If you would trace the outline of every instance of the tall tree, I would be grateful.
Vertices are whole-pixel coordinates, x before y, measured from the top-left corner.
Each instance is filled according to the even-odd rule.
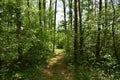
[[[118,52],[117,49],[116,44],[115,31],[115,17],[116,11],[114,5],[113,0],[111,0],[113,10],[113,14],[112,27],[112,31],[113,43],[113,48],[115,57],[119,60]]]
[[[44,23],[44,28],[47,27],[46,24],[46,0],[43,0],[43,7],[44,13],[43,11],[44,15],[44,19],[43,17]]]
[[[21,60],[22,56],[22,46],[21,33],[22,33],[21,26],[22,25],[21,22],[21,0],[16,0],[17,5],[16,14],[16,23],[17,29],[16,30],[17,34],[17,38],[18,50],[18,59]]]
[[[78,7],[77,4],[77,0],[74,0],[74,73],[75,71],[74,76],[75,80],[79,80],[79,76],[78,78],[79,74],[78,76],[79,70],[78,71],[79,66],[78,64],[79,64],[78,58],[79,60],[78,54],[79,50],[78,52],[78,21],[77,8]]]
[[[66,0],[62,0],[64,13],[64,23],[65,35],[65,47],[67,50],[67,45],[68,43],[67,38],[68,38],[67,34],[67,30],[66,19]]]
[[[62,0],[64,13],[64,22],[65,32],[66,30],[66,1],[64,0]]]
[[[52,18],[51,20],[52,16],[52,0],[50,0],[49,9],[49,26],[50,30],[51,28]]]
[[[30,22],[31,24],[30,19],[30,2],[31,1],[27,0],[27,4],[28,10],[28,27],[30,27]]]
[[[79,42],[79,51],[80,55],[82,55],[81,57],[83,57],[83,34],[82,23],[82,12],[81,7],[80,0],[78,0],[78,7],[79,11],[78,9],[79,13],[79,27],[80,25],[79,30],[80,35]]]
[[[104,21],[105,19],[104,24],[105,22],[104,29],[104,40],[103,44],[104,42],[104,47],[106,47],[107,43],[106,45],[106,39],[107,41],[106,36],[107,32],[106,32],[107,30],[108,20],[107,16],[108,10],[107,11],[108,3],[107,5],[108,1],[109,0],[105,0],[105,17]],[[106,53],[106,49],[105,48],[105,53]]]
[[[49,36],[49,38],[52,42],[53,38],[52,40],[53,33],[52,32],[52,27],[53,17],[53,13],[52,6],[53,8],[52,4],[52,0],[50,0],[49,7],[49,24],[48,22],[50,31],[51,36]]]
[[[42,17],[41,10],[42,10],[41,5],[41,0],[39,0],[39,23],[41,27],[42,25],[42,20],[41,15]]]
[[[69,0],[69,19],[71,30],[72,28],[72,0]]]
[[[74,61],[75,65],[78,65],[78,59],[77,61],[78,57],[77,58],[78,55],[78,20],[77,16],[78,18],[77,11],[77,0],[74,0]]]
[[[56,38],[56,20],[57,8],[57,0],[55,0],[55,7],[54,20],[54,35],[53,48],[53,53],[55,48],[56,39],[55,36]]]
[[[101,26],[100,28],[101,24],[101,17],[102,5],[102,0],[99,0],[99,12],[98,16],[99,14],[98,23],[98,28],[97,39],[96,43],[97,41],[96,46],[96,58],[100,57],[100,36]]]
[[[107,11],[108,3],[107,5],[108,1],[109,0],[105,0],[105,28],[106,30],[108,20],[107,17]]]

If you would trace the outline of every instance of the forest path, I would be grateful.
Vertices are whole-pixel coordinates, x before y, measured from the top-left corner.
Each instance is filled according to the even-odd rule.
[[[72,70],[67,68],[65,61],[65,56],[64,58],[65,53],[64,55],[64,50],[58,49],[56,51],[56,55],[48,61],[48,65],[46,67],[43,71],[41,76],[41,80],[73,80],[72,77],[72,73],[73,71]]]

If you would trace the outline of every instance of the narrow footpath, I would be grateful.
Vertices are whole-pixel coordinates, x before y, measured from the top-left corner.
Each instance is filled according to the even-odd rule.
[[[72,77],[72,75],[73,71],[71,69],[67,68],[65,61],[64,52],[63,50],[56,50],[56,55],[48,61],[48,65],[46,67],[43,71],[41,77],[42,75],[41,80],[73,80]]]

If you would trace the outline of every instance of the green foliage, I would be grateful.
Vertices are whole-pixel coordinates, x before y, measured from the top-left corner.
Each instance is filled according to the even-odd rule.
[[[50,42],[49,36],[49,32],[43,27],[40,26],[38,20],[39,19],[37,14],[39,13],[36,11],[34,12],[35,7],[34,7],[30,10],[33,10],[30,15],[35,15],[31,17],[30,18],[30,23],[28,22],[27,11],[24,11],[26,8],[25,4],[22,1],[21,3],[25,5],[23,5],[21,7],[21,16],[22,24],[21,28],[24,28],[20,31],[22,31],[21,38],[22,42],[22,59],[20,60],[18,60],[18,42],[16,30],[16,2],[14,1],[2,1],[0,4],[0,6],[2,6],[0,10],[0,48],[0,80],[39,80],[42,70],[45,66],[47,64],[47,60],[51,58],[53,56],[52,47],[51,49],[52,42]],[[30,24],[30,26],[27,25]]]
[[[44,44],[38,40],[37,40],[33,42],[32,41],[32,46],[29,46],[29,48],[26,52],[26,54],[25,52],[21,61],[17,60],[16,56],[14,59],[10,59],[3,64],[2,63],[0,75],[2,80],[6,79],[9,80],[18,79],[16,80],[31,79],[39,79],[39,78],[35,76],[39,74],[40,76],[40,73],[43,68],[47,63],[46,62],[51,56],[52,58],[52,54],[53,54],[51,50],[48,48],[47,44]],[[4,57],[0,56],[4,59],[6,59],[8,58]],[[10,54],[13,55],[14,57],[14,54]],[[7,54],[6,56],[8,56]]]
[[[64,46],[65,40],[64,34],[58,33],[57,38],[59,36],[57,43],[57,48],[59,49],[63,49],[65,45]],[[61,38],[61,36],[62,36],[62,37]]]
[[[21,0],[20,3],[20,7],[17,7],[17,0],[1,0],[0,3],[0,80],[39,80],[40,78],[41,73],[43,69],[47,64],[47,62],[55,53],[51,52],[53,51],[54,36],[52,35],[55,35],[56,48],[63,49],[65,49],[65,61],[67,65],[73,69],[74,69],[74,49],[74,35],[75,37],[74,30],[73,25],[75,25],[71,21],[75,20],[73,19],[74,14],[70,15],[70,19],[74,20],[68,20],[67,19],[66,24],[64,20],[62,20],[56,29],[55,34],[53,34],[54,32],[53,25],[54,27],[54,9],[52,5],[50,13],[47,5],[44,13],[43,4],[42,0],[38,0],[41,1],[41,10],[39,10],[40,6],[36,0],[30,0],[29,3],[29,7],[27,0]],[[76,75],[79,79],[80,80],[119,80],[120,78],[120,60],[116,58],[114,47],[117,51],[117,56],[120,57],[120,41],[120,27],[119,29],[120,23],[119,25],[120,19],[120,2],[114,3],[115,10],[115,14],[114,16],[111,4],[112,5],[110,1],[107,2],[107,14],[105,11],[105,5],[102,5],[102,9],[100,17],[99,14],[99,5],[99,1],[96,2],[96,4],[90,0],[84,0],[81,2],[82,19],[82,27],[83,35],[78,35],[81,33],[79,29],[77,34],[78,40],[78,44],[79,50],[77,54],[78,54],[80,59],[78,60],[80,64],[78,67],[77,75]],[[96,52],[97,34],[100,33],[100,57],[96,58],[95,54]],[[20,21],[22,26],[21,27],[20,31],[22,32],[19,36],[21,40],[21,43],[17,37],[18,33],[17,32],[17,21],[19,22]],[[19,42],[21,44],[22,54],[22,59],[18,61],[18,50]],[[16,12],[20,9],[20,20],[17,20]],[[81,46],[79,38],[81,37],[83,38],[82,43],[82,48],[83,52],[82,53],[80,52]],[[113,26],[112,21],[115,16],[114,29],[113,31]],[[100,31],[98,31],[98,26],[100,26]],[[79,22],[78,24],[78,30],[80,27]],[[113,37],[113,32],[115,37],[114,39]],[[101,3],[105,4],[104,1]],[[66,27],[67,30],[65,30],[65,25]],[[68,16],[67,12],[66,16]],[[115,40],[115,44],[114,42],[113,40]],[[68,7],[67,4],[66,7]],[[53,1],[52,4],[53,6]]]

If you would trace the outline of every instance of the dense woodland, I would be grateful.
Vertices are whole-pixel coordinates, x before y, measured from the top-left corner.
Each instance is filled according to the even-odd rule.
[[[0,80],[120,80],[120,0],[0,0]],[[43,72],[46,67],[50,62],[54,62],[55,60],[51,58],[59,58],[61,55],[63,58],[56,62],[57,67],[47,67],[49,73],[56,71],[52,77],[48,76]],[[58,22],[57,14],[59,9],[57,4],[60,4],[62,9],[63,16],[62,20]],[[69,74],[71,75],[65,78],[62,76]],[[62,75],[61,71],[67,71]]]

